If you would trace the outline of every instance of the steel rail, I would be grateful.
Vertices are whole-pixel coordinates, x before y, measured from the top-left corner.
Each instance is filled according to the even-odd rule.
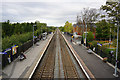
[[[91,79],[89,75],[86,70],[85,70],[83,66],[76,55],[75,54],[75,53],[71,48],[69,44],[66,39],[62,33],[60,33],[63,37],[65,41],[67,44],[67,45],[74,56],[79,65],[83,71],[88,80],[92,80]]]
[[[28,78],[28,80],[30,80],[37,67],[42,58],[43,57],[44,53],[46,50],[52,39],[54,35],[54,33],[48,42],[46,46],[41,55],[36,64]]]

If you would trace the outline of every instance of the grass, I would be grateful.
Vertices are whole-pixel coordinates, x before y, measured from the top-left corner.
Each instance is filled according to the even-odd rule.
[[[114,53],[116,49],[112,49],[106,48],[105,52],[106,52],[108,55],[109,51],[114,51]]]
[[[115,53],[115,49],[116,50],[114,46],[111,45],[111,47],[108,43],[108,45],[102,45],[103,48],[101,48],[105,50],[103,51],[108,54],[110,50],[111,51],[114,51]],[[93,40],[95,41],[89,41],[88,43],[93,46],[96,46],[97,44],[97,42],[100,42],[98,43],[103,44],[107,42],[108,41],[99,41]]]
[[[103,45],[104,47],[108,48],[111,47],[109,48],[114,48],[116,47],[112,44],[110,45],[108,44],[104,45],[102,44],[109,43],[108,41],[100,41],[92,40],[94,41],[89,41],[88,43],[93,46],[97,45],[97,43],[99,43]]]

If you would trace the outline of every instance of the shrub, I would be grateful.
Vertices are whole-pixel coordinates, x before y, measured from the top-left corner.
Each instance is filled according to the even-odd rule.
[[[9,37],[6,37],[2,39],[2,51],[8,48],[9,48],[14,45],[18,45],[18,46],[23,44],[29,40],[31,40],[33,35],[32,36],[32,32],[27,32],[29,33],[20,34],[16,34]]]
[[[92,41],[92,45],[95,46],[97,45],[97,42],[96,41]]]
[[[92,32],[89,32],[87,36],[87,40],[90,41],[92,41],[94,38],[94,36]]]
[[[11,47],[11,45],[9,37],[5,37],[7,38],[3,38],[2,41],[2,50],[6,50],[4,49]]]

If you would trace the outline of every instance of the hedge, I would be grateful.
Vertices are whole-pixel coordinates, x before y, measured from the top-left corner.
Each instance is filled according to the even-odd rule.
[[[32,39],[33,37],[32,33],[33,34],[32,32],[27,32],[29,33],[20,34],[16,34],[9,37],[9,36],[6,37],[2,39],[2,51],[8,48],[9,48],[14,45],[21,45],[26,42]]]

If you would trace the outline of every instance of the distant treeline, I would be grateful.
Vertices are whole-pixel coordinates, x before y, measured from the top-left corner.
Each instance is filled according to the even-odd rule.
[[[38,21],[37,20],[34,24],[33,22],[29,23],[28,22],[26,23],[17,23],[19,22],[15,23],[10,23],[9,19],[8,21],[4,22],[2,22],[2,51],[6,49],[7,48],[9,48],[14,45],[19,45],[17,46],[21,45],[30,40],[33,38],[33,25],[37,25],[35,26],[34,27],[34,35],[37,36],[41,35],[41,33],[46,32],[51,32],[55,30],[55,27],[51,26],[52,27],[47,27],[47,24],[45,23],[41,23]]]

